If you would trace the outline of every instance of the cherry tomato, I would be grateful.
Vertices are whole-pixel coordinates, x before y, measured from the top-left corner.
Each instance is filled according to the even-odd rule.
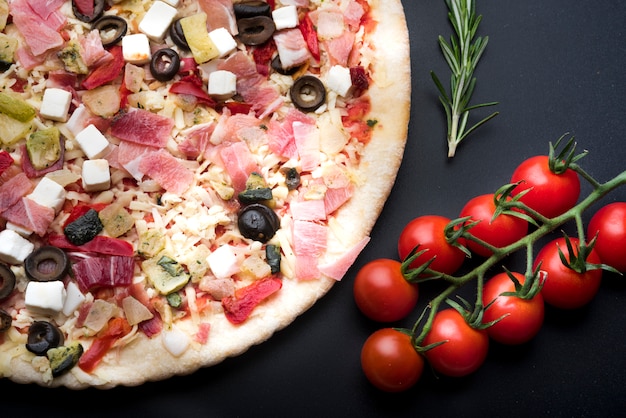
[[[477,370],[483,363],[488,353],[489,339],[486,331],[472,328],[456,309],[449,308],[440,311],[436,314],[429,332],[421,345],[425,346],[442,341],[446,342],[425,352],[427,359],[436,371],[447,376],[458,377],[469,375]]]
[[[407,224],[401,233],[398,242],[398,251],[400,259],[404,260],[419,243],[419,247],[418,251],[427,250],[411,263],[411,268],[416,268],[435,257],[434,261],[430,264],[430,268],[436,271],[447,274],[452,274],[458,270],[462,264],[465,258],[465,252],[447,242],[444,231],[446,226],[452,221],[446,217],[435,215],[426,215],[415,218]],[[461,240],[460,244],[465,245],[465,240]]]
[[[479,221],[479,223],[470,229],[469,233],[478,238],[496,247],[503,247],[513,243],[524,237],[528,230],[528,221],[515,216],[506,214],[501,214],[492,221],[492,218],[496,210],[496,206],[494,202],[494,194],[484,194],[473,198],[467,202],[460,213],[460,217],[471,217],[470,222]],[[493,254],[490,250],[474,241],[468,240],[467,245],[470,250],[481,256],[487,257]]]
[[[547,276],[541,291],[545,303],[561,309],[574,309],[584,306],[592,300],[598,291],[601,281],[602,269],[590,269],[583,273],[579,273],[564,265],[559,256],[558,249],[560,248],[568,261],[570,261],[570,255],[564,238],[558,238],[545,245],[537,254],[534,264],[534,269],[541,262],[541,270],[546,272]],[[592,250],[587,259],[587,263],[600,264],[601,260],[596,251]],[[569,238],[575,250],[580,241],[576,238]]]
[[[486,330],[489,336],[494,340],[507,345],[516,345],[530,341],[539,331],[543,323],[545,307],[542,295],[538,293],[531,299],[525,299],[515,296],[501,296],[502,293],[515,291],[515,285],[507,273],[503,272],[494,276],[485,283],[483,290],[483,305],[486,306],[495,300],[484,312],[483,322],[487,323],[507,315]],[[521,273],[512,272],[521,285],[525,282],[525,277]]]
[[[591,239],[598,234],[594,249],[598,254],[603,263],[608,265],[622,272],[626,272],[626,202],[614,202],[599,209],[592,217],[588,225],[587,232],[588,239]]]
[[[392,322],[405,318],[414,308],[418,299],[418,285],[407,282],[401,271],[401,263],[395,260],[382,258],[368,262],[360,269],[355,279],[353,290],[355,301],[360,311],[370,319],[381,322]]]
[[[370,335],[363,345],[361,352],[361,364],[363,372],[369,381],[377,388],[387,392],[398,392],[406,390],[415,385],[422,375],[424,364],[423,357],[416,351],[411,342],[410,336],[392,328],[383,328]]]
[[[515,170],[511,179],[511,183],[522,182],[513,190],[512,197],[526,190],[530,189],[524,196],[520,197],[520,201],[544,216],[550,218],[560,215],[575,206],[580,194],[580,180],[576,172],[569,168],[559,175],[549,169],[549,157],[541,155],[529,158],[521,163]]]

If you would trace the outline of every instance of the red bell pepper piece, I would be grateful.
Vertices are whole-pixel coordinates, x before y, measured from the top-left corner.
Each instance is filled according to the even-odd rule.
[[[318,39],[316,30],[310,17],[309,13],[307,13],[300,22],[299,25],[300,30],[307,44],[307,46],[313,57],[316,61],[320,61],[320,53]]]
[[[243,323],[249,316],[257,305],[274,293],[281,289],[282,285],[282,280],[275,277],[267,277],[254,282],[251,284],[236,291],[234,296],[230,296],[222,299],[222,303],[227,319],[235,325]]]
[[[107,352],[111,349],[115,342],[129,333],[132,328],[125,318],[117,317],[110,320],[109,319],[108,326],[97,334],[95,339],[92,344],[83,354],[79,360],[78,365],[82,370],[88,373],[94,370]]]
[[[113,56],[113,60],[97,67],[90,73],[82,83],[82,87],[85,89],[90,90],[108,83],[116,79],[121,73],[124,67],[125,63],[123,56],[122,47],[118,45],[115,45],[108,50]]]

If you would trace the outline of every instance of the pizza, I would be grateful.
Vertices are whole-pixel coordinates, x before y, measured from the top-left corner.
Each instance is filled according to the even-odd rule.
[[[95,0],[0,0],[0,376],[16,382],[68,388],[131,386],[193,372],[241,354],[293,322],[342,279],[363,248],[393,186],[406,143],[411,91],[408,33],[400,0]]]

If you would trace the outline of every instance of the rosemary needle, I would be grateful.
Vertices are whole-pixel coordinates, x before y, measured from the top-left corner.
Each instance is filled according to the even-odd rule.
[[[478,108],[496,105],[497,101],[473,105],[469,104],[476,85],[475,70],[488,42],[488,36],[474,38],[483,16],[475,14],[475,0],[445,0],[449,10],[448,17],[453,27],[455,34],[451,35],[449,44],[441,35],[438,39],[440,47],[451,71],[450,85],[451,95],[448,94],[436,74],[431,70],[431,76],[440,93],[439,97],[445,111],[447,119],[447,127],[448,157],[454,157],[456,149],[460,142],[476,129],[499,113],[495,112],[468,128],[468,120],[470,111]]]

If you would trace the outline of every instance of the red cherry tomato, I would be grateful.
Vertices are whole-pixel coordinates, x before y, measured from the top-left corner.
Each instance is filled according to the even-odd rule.
[[[535,269],[541,261],[541,270],[545,271],[547,275],[541,293],[546,303],[555,307],[563,309],[573,309],[581,307],[589,303],[597,293],[601,282],[602,269],[590,269],[583,273],[579,273],[564,265],[559,256],[558,249],[560,248],[568,261],[570,261],[570,255],[564,238],[558,238],[545,245],[537,254],[534,264]],[[602,263],[599,256],[593,249],[587,259],[587,263],[596,264]],[[579,242],[578,238],[569,238],[575,250]]]
[[[502,296],[502,293],[515,291],[515,285],[507,273],[499,273],[486,282],[483,289],[483,305],[486,306],[495,300],[484,312],[483,322],[487,323],[503,317],[500,321],[487,328],[488,335],[494,340],[507,345],[516,345],[530,341],[540,330],[544,320],[544,302],[541,293],[537,293],[532,299],[525,299],[515,296]],[[524,275],[514,272],[513,274],[520,284],[524,283],[525,279]]]
[[[478,221],[480,222],[469,230],[470,234],[496,247],[503,247],[513,243],[524,237],[528,230],[528,221],[515,216],[506,214],[501,214],[492,221],[492,218],[496,210],[493,194],[485,194],[473,198],[467,202],[460,213],[460,217],[472,217],[469,222]],[[468,240],[467,245],[471,251],[481,256],[487,257],[493,254],[490,250],[474,241]]]
[[[597,238],[594,249],[598,254],[603,263],[608,265],[616,269],[621,272],[626,272],[626,202],[616,202],[607,205],[599,209],[592,217],[588,225],[587,232],[588,239],[592,239],[597,233]]]
[[[483,363],[488,353],[489,339],[486,330],[478,330],[471,327],[456,309],[449,308],[441,311],[436,314],[430,331],[421,345],[425,346],[442,341],[446,342],[425,352],[428,361],[437,372],[448,376],[459,377],[468,375],[476,371]]]
[[[373,333],[365,342],[361,351],[361,364],[363,372],[369,381],[377,388],[387,392],[398,392],[407,390],[417,383],[423,372],[424,362],[423,358],[414,348],[408,335],[391,328],[384,328]]]
[[[401,263],[395,260],[382,258],[371,261],[364,265],[358,272],[354,282],[353,291],[355,301],[360,311],[370,319],[381,322],[392,322],[405,318],[414,308],[417,302],[419,293],[417,284],[409,283],[404,277],[401,270]]]
[[[465,258],[465,253],[456,247],[447,242],[444,232],[445,227],[452,221],[446,217],[435,215],[426,215],[415,218],[407,224],[401,233],[398,242],[398,251],[400,259],[404,260],[419,243],[419,247],[418,251],[427,250],[413,261],[410,266],[415,269],[434,257],[436,258],[429,266],[432,270],[447,274],[452,274],[458,270],[462,264]],[[465,245],[465,240],[461,240],[460,244]]]
[[[529,190],[525,195],[521,197],[520,201],[544,216],[550,218],[560,215],[575,206],[580,194],[580,180],[577,173],[570,168],[559,174],[552,172],[549,167],[549,157],[541,155],[529,158],[521,163],[515,170],[511,179],[511,183],[522,182],[513,190],[512,197],[525,190]]]

